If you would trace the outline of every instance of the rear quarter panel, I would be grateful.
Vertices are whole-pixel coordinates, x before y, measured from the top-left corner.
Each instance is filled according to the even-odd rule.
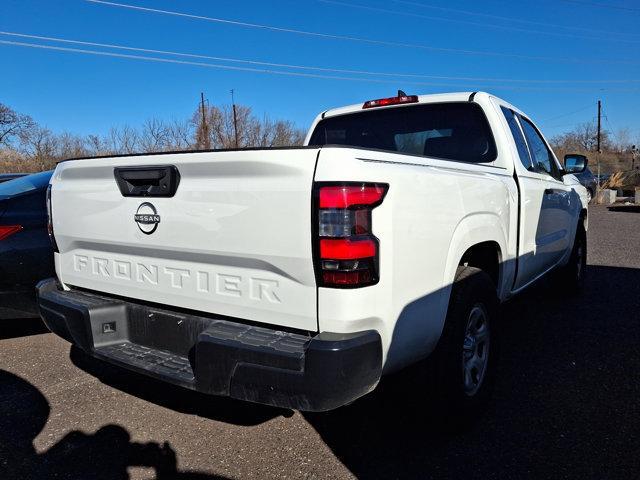
[[[459,261],[468,247],[483,241],[496,241],[506,258],[510,249],[510,225],[515,221],[517,194],[513,180],[507,170],[499,167],[472,165],[376,151],[324,148],[320,153],[315,181],[356,181],[389,183],[389,189],[383,204],[373,210],[373,232],[380,240],[380,281],[376,285],[358,289],[341,289],[319,288],[318,305],[320,331],[346,332],[370,329],[377,329],[382,336],[385,374],[403,367],[429,354],[437,343],[444,323],[452,284]],[[509,272],[504,272],[501,284],[508,285]]]

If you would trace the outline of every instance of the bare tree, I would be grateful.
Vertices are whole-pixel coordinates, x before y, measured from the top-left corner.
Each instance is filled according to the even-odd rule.
[[[155,118],[151,118],[144,122],[140,136],[140,146],[144,152],[154,152],[166,150],[168,145],[169,135],[169,130],[166,124],[162,120]]]
[[[242,148],[249,147],[276,147],[298,145],[302,144],[304,137],[304,132],[296,127],[293,123],[286,121],[273,121],[267,115],[261,120],[254,116],[250,107],[240,105],[236,105],[236,120],[235,125],[232,106],[224,105],[219,107],[213,106],[207,107],[206,114],[206,121],[210,137],[210,145],[214,148],[224,149],[236,147],[236,129],[237,127],[238,147]],[[200,109],[192,115],[192,124],[196,129],[195,142],[199,147],[203,144],[201,137],[203,130],[198,127],[202,124]]]
[[[614,140],[613,145],[615,149],[618,153],[622,153],[627,152],[631,148],[632,142],[631,138],[632,136],[630,128],[621,128],[614,134]]]
[[[31,160],[42,169],[52,168],[58,158],[59,139],[48,129],[37,126],[22,133],[20,140],[20,150],[27,158]]]
[[[211,148],[211,134],[210,117],[209,112],[210,108],[202,105],[194,114],[192,117],[191,124],[192,128],[195,128],[195,144],[197,149],[204,150]],[[206,110],[203,116],[201,109]]]
[[[0,146],[10,147],[13,140],[20,137],[22,135],[28,130],[36,126],[31,117],[16,112],[4,104],[0,103]]]
[[[73,158],[88,156],[89,152],[85,145],[85,141],[82,137],[66,132],[65,132],[57,136],[55,157],[60,159]]]
[[[120,128],[116,127],[111,128],[107,138],[108,150],[115,154],[127,154],[134,153],[140,150],[139,146],[140,142],[140,135],[135,129],[127,125]]]
[[[108,137],[102,137],[92,134],[88,134],[84,139],[84,143],[87,154],[92,156],[112,154],[109,145]]]
[[[551,141],[552,145],[559,150],[563,151],[580,152],[588,152],[595,151],[597,146],[597,128],[593,122],[587,122],[577,126],[571,131],[555,137]],[[611,143],[609,132],[605,130],[601,130],[601,149],[606,150],[611,148]]]
[[[148,119],[139,129],[126,125],[112,128],[106,136],[91,135],[81,136],[66,132],[55,134],[32,121],[30,117],[18,114],[0,103],[0,169],[11,171],[35,171],[53,167],[59,159],[111,154],[125,154],[212,147],[217,149],[234,148],[237,144],[232,105],[205,106],[205,121],[199,106],[189,120],[175,120],[168,122],[155,118]],[[238,147],[277,147],[303,144],[304,132],[288,121],[274,120],[265,115],[262,119],[257,118],[248,106],[236,105]]]
[[[233,112],[231,108],[227,106],[222,106],[221,108],[215,107],[210,107],[208,117],[211,126],[212,146],[215,148],[235,148],[235,130],[233,118]],[[248,115],[246,107],[236,106],[237,114],[238,136],[238,147],[243,147],[243,132],[247,130],[246,122]]]
[[[193,140],[194,135],[192,123],[186,120],[179,120],[175,119],[168,125],[168,145],[171,150],[184,150],[194,148],[192,138]]]
[[[271,140],[267,146],[275,147],[292,146],[298,146],[303,144],[306,135],[305,131],[298,128],[290,121],[276,121],[272,128],[273,132]]]

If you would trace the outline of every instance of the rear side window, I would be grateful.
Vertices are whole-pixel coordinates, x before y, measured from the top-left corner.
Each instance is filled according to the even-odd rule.
[[[383,150],[474,163],[483,163],[495,161],[497,155],[495,142],[489,125],[484,113],[478,103],[455,103],[425,104],[365,111],[328,118],[320,121],[311,136],[310,145],[321,146],[330,144]]]
[[[518,124],[513,111],[503,106],[501,108],[506,119],[515,142],[519,156],[521,162],[525,168],[530,169],[532,168],[532,163],[527,146],[526,141]]]

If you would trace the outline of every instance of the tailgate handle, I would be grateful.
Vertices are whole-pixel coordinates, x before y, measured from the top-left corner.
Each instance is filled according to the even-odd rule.
[[[134,167],[118,167],[114,168],[114,176],[122,195],[126,197],[174,197],[180,180],[180,175],[178,169],[173,165],[168,166]]]

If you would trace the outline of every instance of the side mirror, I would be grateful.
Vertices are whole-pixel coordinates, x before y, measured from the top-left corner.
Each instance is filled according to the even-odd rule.
[[[575,154],[569,154],[564,156],[564,167],[565,173],[573,174],[577,173],[581,173],[585,171],[587,167],[588,161],[587,157],[583,155]]]

